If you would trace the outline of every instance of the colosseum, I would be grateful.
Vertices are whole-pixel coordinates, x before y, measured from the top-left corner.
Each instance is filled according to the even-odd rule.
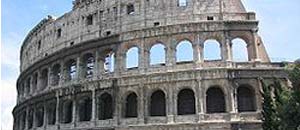
[[[21,62],[20,69],[21,73],[17,81],[18,100],[13,112],[14,118],[14,130],[261,130],[262,119],[261,114],[262,107],[261,86],[260,80],[263,79],[271,84],[276,78],[285,84],[289,83],[281,63],[271,63],[261,38],[258,34],[258,21],[254,12],[247,12],[240,0],[75,0],[71,11],[58,18],[50,16],[40,21],[28,34],[22,44],[20,58]],[[237,40],[244,44],[248,59],[244,61],[235,60],[233,49]],[[207,49],[207,45],[215,44],[219,49],[212,51]],[[216,55],[212,58],[206,55]]]

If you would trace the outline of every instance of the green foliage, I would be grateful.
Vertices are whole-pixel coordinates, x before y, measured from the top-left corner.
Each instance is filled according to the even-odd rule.
[[[266,85],[262,80],[263,90],[262,94],[263,98],[263,111],[262,113],[263,117],[263,129],[266,130],[295,130],[300,129],[300,92],[295,91],[291,91],[281,84],[279,80],[276,80],[273,85],[274,86],[270,86]],[[273,89],[274,91],[271,90]]]
[[[300,85],[300,64],[291,64],[293,65],[288,65],[286,68],[289,78],[292,83],[293,87],[299,87]]]

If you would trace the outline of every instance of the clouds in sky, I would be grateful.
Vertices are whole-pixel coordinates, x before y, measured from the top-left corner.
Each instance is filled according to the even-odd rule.
[[[1,33],[2,37],[1,42],[2,46],[1,51],[1,95],[2,99],[1,104],[1,118],[2,130],[12,130],[12,126],[13,120],[11,112],[16,103],[16,80],[19,73],[19,52],[21,44],[27,33],[43,18],[50,14],[56,16],[60,16],[70,10],[72,5],[72,0],[2,0],[2,11],[1,18],[2,16],[1,27],[2,25]],[[264,41],[265,45],[270,57],[274,59],[293,60],[300,58],[300,44],[297,39],[300,35],[299,31],[300,29],[300,0],[242,0],[244,3],[248,11],[253,11],[257,13],[257,19],[260,20],[260,34]]]

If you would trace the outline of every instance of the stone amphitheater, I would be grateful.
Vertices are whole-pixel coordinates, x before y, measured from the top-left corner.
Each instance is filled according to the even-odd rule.
[[[20,69],[21,73],[17,81],[18,100],[13,112],[14,118],[14,130],[261,130],[261,78],[271,84],[275,78],[281,80],[283,84],[288,84],[288,80],[281,63],[271,63],[268,56],[261,38],[258,34],[258,23],[255,13],[246,11],[241,0],[75,0],[71,11],[58,18],[49,16],[36,25],[27,35],[22,45],[20,58],[21,62]],[[235,61],[233,47],[236,39],[242,40],[246,44],[245,48],[247,55],[247,61]],[[207,52],[206,47],[209,41],[217,44],[219,53]],[[206,58],[209,53],[217,54],[217,58],[212,59]],[[185,60],[182,55],[191,57]]]

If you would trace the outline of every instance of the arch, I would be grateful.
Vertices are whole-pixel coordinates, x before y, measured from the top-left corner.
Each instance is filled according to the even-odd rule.
[[[31,85],[31,78],[30,77],[26,80],[26,84],[25,93],[28,94],[30,93]]]
[[[154,92],[153,92],[151,96],[150,111],[150,116],[166,116],[166,104],[165,93],[163,91],[159,90],[158,90]]]
[[[221,49],[220,44],[217,40],[213,39],[209,39],[205,41],[204,44],[204,60],[209,61],[216,60],[220,60],[222,59],[221,54]]]
[[[163,44],[159,43],[158,43],[154,45],[153,45],[150,50],[150,65],[164,64],[166,63],[166,59],[165,46]]]
[[[112,51],[111,51],[107,53],[105,57],[104,64],[104,69],[105,73],[114,72],[115,62],[115,53]]]
[[[44,123],[44,108],[42,107],[40,107],[36,109],[35,116],[36,120],[35,118],[36,126],[37,127],[42,127]]]
[[[44,90],[48,85],[48,69],[44,69],[41,74],[41,83],[40,90]]]
[[[195,104],[195,100],[194,91],[190,89],[184,89],[182,90],[178,93],[177,106],[178,115],[184,115],[195,114],[196,112]]]
[[[131,47],[126,53],[126,68],[128,69],[133,68],[137,68],[139,64],[139,48],[137,47]]]
[[[249,61],[248,53],[247,44],[248,43],[244,42],[246,41],[240,38],[236,38],[231,41],[232,45],[232,55],[233,61],[244,62]]]
[[[27,128],[28,126],[28,130],[29,129],[33,128],[33,118],[34,120],[33,115],[34,117],[33,113],[34,113],[32,109],[30,109],[28,115],[27,120],[28,124]]]
[[[219,88],[219,87],[215,86],[210,88],[206,91],[206,112],[209,113],[222,113],[226,111],[225,99],[223,91]]]
[[[80,99],[78,105],[78,109],[79,121],[89,121],[91,120],[92,112],[92,99],[89,97],[84,97]]]
[[[51,84],[55,86],[59,84],[61,76],[61,65],[60,64],[56,64],[52,67],[51,71],[52,69],[51,78],[52,76]]]
[[[138,115],[138,111],[137,113],[138,107],[137,95],[133,92],[131,93],[126,97],[125,112],[125,118],[136,118]]]
[[[102,94],[99,98],[98,103],[98,118],[99,120],[103,120],[112,119],[113,117],[113,99],[111,95],[107,93]]]
[[[178,5],[179,7],[183,7],[187,6],[187,0],[178,0]]]
[[[28,91],[35,92],[37,90],[37,86],[38,82],[39,73],[36,72],[36,74],[35,72],[32,78],[32,83],[31,88],[32,86],[31,90]],[[29,84],[31,84],[30,82]]]
[[[76,60],[72,59],[70,59],[66,64],[67,71],[67,75],[65,76],[67,76],[67,80],[70,80],[68,81],[73,80],[76,78],[77,69]]]
[[[256,106],[255,95],[253,89],[253,87],[249,85],[242,85],[238,87],[237,92],[238,111],[239,112],[247,112],[256,111]]]
[[[54,125],[56,121],[56,102],[49,104],[48,105],[46,109],[47,109],[47,113],[46,111],[47,115],[47,124],[50,125]]]
[[[73,114],[73,101],[69,100],[67,100],[63,102],[61,109],[61,115],[60,113],[61,118],[59,119],[61,119],[61,123],[66,123],[64,124],[70,123],[72,122]]]
[[[88,53],[83,56],[84,66],[85,74],[84,72],[84,77],[90,79],[88,78],[92,78],[94,73],[95,59],[93,55],[94,54]]]
[[[176,62],[182,62],[193,61],[193,49],[192,44],[191,42],[187,40],[182,40],[184,41],[179,42],[176,47]]]

